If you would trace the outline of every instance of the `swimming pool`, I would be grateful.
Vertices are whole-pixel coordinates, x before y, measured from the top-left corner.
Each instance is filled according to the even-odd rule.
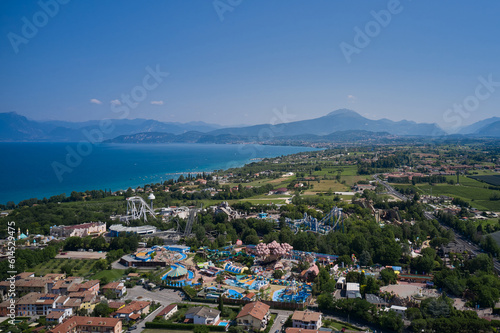
[[[281,289],[274,292],[272,298],[273,301],[284,302],[294,302],[301,303],[305,301],[308,297],[310,295],[308,292],[302,291],[302,290],[295,294],[285,294],[286,289],[284,288],[285,289]]]
[[[235,298],[237,299],[242,298],[243,295],[237,291],[232,289],[228,289],[229,298]]]

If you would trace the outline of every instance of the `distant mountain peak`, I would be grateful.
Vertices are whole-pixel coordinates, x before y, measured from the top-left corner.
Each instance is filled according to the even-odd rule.
[[[360,116],[360,114],[352,110],[343,108],[345,109],[338,109],[327,114],[327,116],[348,115],[355,116]]]

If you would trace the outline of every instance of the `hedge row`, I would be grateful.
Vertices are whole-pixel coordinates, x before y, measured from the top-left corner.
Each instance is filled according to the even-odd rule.
[[[167,329],[178,330],[194,330],[194,328],[199,327],[208,327],[209,331],[225,331],[225,327],[223,326],[202,325],[188,324],[166,323],[150,322],[146,322],[145,325],[146,328],[159,329],[163,328]]]

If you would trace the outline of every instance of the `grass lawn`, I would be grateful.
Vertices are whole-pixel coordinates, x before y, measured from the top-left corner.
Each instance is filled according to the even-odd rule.
[[[71,275],[78,276],[87,276],[90,272],[93,265],[96,261],[94,260],[65,259],[52,259],[47,262],[36,265],[36,266],[29,271],[33,271],[37,276],[44,275],[50,273],[61,273],[61,268],[66,265],[68,265],[72,268]]]
[[[107,278],[109,282],[112,282],[120,279],[124,274],[125,270],[117,269],[112,269],[110,270],[104,270],[97,273],[92,276],[92,279],[97,279],[99,280],[105,277]]]
[[[337,331],[341,331],[343,327],[344,328],[350,330],[358,331],[360,329],[356,327],[349,324],[336,321],[328,319],[327,319],[323,321],[324,325],[324,327],[328,327],[333,329]]]
[[[308,190],[308,191],[315,192],[326,192],[330,190],[330,189],[334,192],[343,192],[348,191],[351,189],[349,187],[343,184],[342,184],[335,180],[321,180],[319,184],[317,181],[311,181],[309,185],[313,185],[313,188]]]
[[[497,191],[488,189],[488,185],[468,177],[460,176],[460,185],[440,184],[436,184],[432,186],[427,183],[423,184],[417,184],[416,187],[420,192],[421,194],[444,195],[460,198],[470,203],[472,207],[482,210],[493,211],[500,211],[500,200],[493,201],[489,198],[494,194],[499,192]],[[408,187],[413,185],[403,184],[392,184],[397,187]],[[447,176],[448,181],[449,179],[456,180],[456,176]]]
[[[346,175],[342,174],[341,179],[341,181],[345,181],[347,186],[351,187],[352,186],[356,183],[362,180],[373,180],[373,178],[372,176],[360,175]]]

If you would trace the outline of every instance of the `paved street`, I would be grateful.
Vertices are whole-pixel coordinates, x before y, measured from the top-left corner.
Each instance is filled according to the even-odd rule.
[[[277,313],[277,315],[273,324],[269,332],[274,333],[278,330],[279,331],[281,331],[283,324],[281,321],[284,320],[286,321],[288,318],[293,312],[294,311],[279,310],[275,310],[271,309],[271,313]]]
[[[156,314],[160,312],[164,307],[172,303],[176,303],[181,301],[181,297],[178,291],[169,289],[164,289],[160,291],[150,291],[145,289],[141,286],[136,286],[127,290],[127,294],[124,298],[124,300],[136,300],[153,301],[158,302],[162,305],[143,320],[142,320],[135,325],[138,327],[130,332],[134,333],[138,333],[142,332],[145,328],[145,324],[147,321],[151,321],[155,318]]]
[[[129,331],[133,333],[138,333],[142,332],[145,328],[145,323],[149,321],[152,321],[155,317],[161,310],[165,308],[166,305],[162,305],[157,309],[146,317],[145,319],[141,321],[136,324],[137,328],[133,330]]]

